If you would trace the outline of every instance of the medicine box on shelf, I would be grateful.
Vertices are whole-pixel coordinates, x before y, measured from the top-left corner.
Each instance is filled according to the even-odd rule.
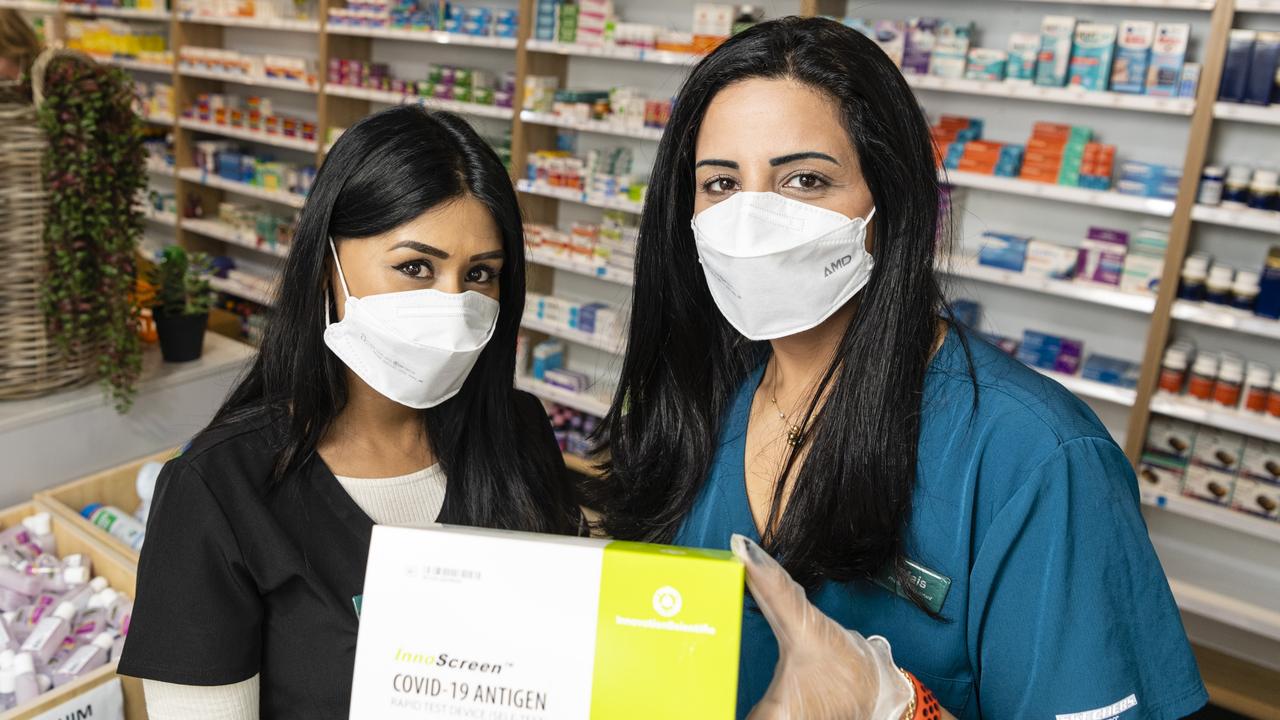
[[[97,473],[36,494],[36,502],[43,507],[80,531],[86,533],[121,557],[136,569],[139,558],[138,552],[104,530],[95,526],[79,514],[84,507],[94,503],[117,507],[129,513],[135,512],[140,504],[136,489],[136,479],[140,468],[148,462],[164,462],[177,454],[177,450],[171,449],[147,457],[134,460],[114,468]]]
[[[29,720],[61,706],[119,677],[123,688],[125,720],[146,720],[147,716],[141,680],[115,675],[116,662],[114,658],[109,664],[61,687],[43,694],[34,701],[0,714],[0,720]],[[52,529],[59,555],[83,554],[92,561],[93,575],[105,578],[113,589],[132,597],[136,590],[136,565],[132,564],[104,545],[97,533],[89,535],[59,515],[52,515]],[[20,523],[22,519],[48,509],[33,503],[28,503],[0,511],[0,530]],[[89,717],[72,712],[72,717]]]

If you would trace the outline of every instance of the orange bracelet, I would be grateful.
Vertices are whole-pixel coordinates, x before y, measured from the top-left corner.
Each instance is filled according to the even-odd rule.
[[[903,674],[910,680],[914,691],[914,703],[915,710],[911,720],[939,720],[942,716],[942,709],[934,694],[927,688],[911,673],[903,670]]]

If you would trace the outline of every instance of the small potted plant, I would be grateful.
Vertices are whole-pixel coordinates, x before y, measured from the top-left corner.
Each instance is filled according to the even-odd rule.
[[[161,260],[150,273],[155,292],[151,305],[163,358],[167,362],[184,362],[196,360],[201,356],[212,298],[212,292],[207,278],[209,262],[206,256],[200,253],[188,253],[180,246],[169,246],[163,250]]]

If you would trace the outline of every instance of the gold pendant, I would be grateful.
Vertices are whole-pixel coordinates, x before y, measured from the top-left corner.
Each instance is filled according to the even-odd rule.
[[[804,431],[798,426],[792,425],[788,427],[786,439],[788,444],[794,447],[798,447],[804,442]]]

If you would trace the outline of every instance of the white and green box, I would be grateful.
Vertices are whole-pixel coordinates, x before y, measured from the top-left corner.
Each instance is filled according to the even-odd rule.
[[[350,713],[351,720],[449,718],[547,720],[732,719],[735,713],[745,568],[731,553],[614,541],[442,526],[424,530],[374,527],[365,581]]]

